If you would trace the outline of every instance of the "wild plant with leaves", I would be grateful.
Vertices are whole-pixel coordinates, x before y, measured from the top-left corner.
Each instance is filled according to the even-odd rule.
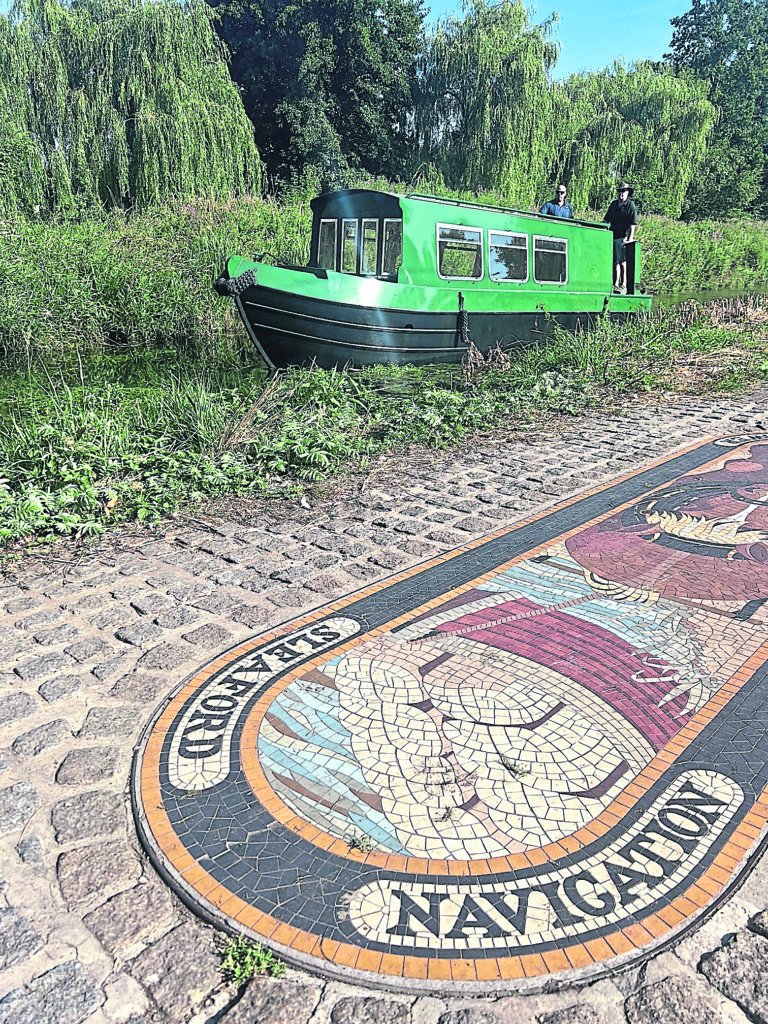
[[[558,329],[551,340],[466,369],[381,366],[354,373],[294,369],[280,374],[265,387],[263,369],[245,370],[237,360],[193,363],[183,353],[134,351],[120,360],[92,352],[54,370],[38,365],[0,377],[0,543],[26,537],[97,533],[114,523],[130,520],[150,521],[223,494],[279,494],[338,473],[360,471],[374,453],[416,444],[439,449],[484,432],[518,426],[533,416],[576,414],[597,403],[615,404],[641,391],[737,390],[768,378],[768,303],[766,299],[704,307],[694,304],[621,325],[602,320],[593,330],[573,334]]]

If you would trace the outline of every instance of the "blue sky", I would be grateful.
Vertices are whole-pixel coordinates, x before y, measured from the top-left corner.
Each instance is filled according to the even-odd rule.
[[[551,5],[529,7],[534,21],[542,21],[555,10],[560,17],[554,36],[561,42],[560,57],[555,69],[555,77],[561,78],[575,72],[605,68],[621,55],[629,62],[645,58],[660,59],[668,50],[672,32],[670,19],[687,11],[692,6],[690,0],[640,0],[635,5],[630,1],[617,13],[617,0],[551,0]],[[446,14],[458,14],[461,9],[461,0],[426,0],[431,13],[429,23]],[[0,0],[0,11],[8,11],[8,0]]]
[[[686,12],[691,6],[691,0],[641,0],[621,6],[614,0],[550,0],[549,4],[530,8],[534,22],[544,21],[554,10],[560,17],[554,34],[561,44],[560,57],[554,71],[556,79],[575,72],[605,68],[621,55],[629,62],[647,58],[659,59],[668,51],[672,33],[670,19]],[[443,14],[458,14],[461,9],[460,0],[426,0],[431,12],[430,23]]]

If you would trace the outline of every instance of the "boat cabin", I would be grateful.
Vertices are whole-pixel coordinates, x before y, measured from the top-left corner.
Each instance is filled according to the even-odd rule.
[[[309,267],[392,282],[460,288],[463,292],[476,288],[610,293],[612,284],[612,237],[608,225],[585,221],[562,219],[481,204],[417,194],[402,195],[358,189],[323,194],[312,201],[313,221]],[[633,259],[628,267],[628,294],[634,294],[638,271]]]
[[[322,195],[311,201],[313,219],[310,266],[344,273],[395,281],[402,262],[403,218],[399,196],[393,194],[366,190],[346,190]]]

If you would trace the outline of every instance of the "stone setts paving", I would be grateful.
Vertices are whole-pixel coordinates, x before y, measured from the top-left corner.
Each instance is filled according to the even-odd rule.
[[[766,389],[745,397],[631,407],[623,417],[593,416],[454,454],[383,458],[368,477],[349,486],[343,501],[320,497],[292,507],[245,505],[228,514],[180,520],[155,531],[114,533],[84,553],[67,547],[7,565],[0,595],[0,1024],[119,1022],[150,1024],[402,1022],[406,1024],[645,1024],[768,1021],[768,885],[760,860],[739,887],[717,889],[698,928],[675,932],[648,957],[582,976],[550,970],[512,985],[464,992],[457,981],[390,992],[393,976],[371,970],[366,988],[331,957],[324,976],[291,968],[284,979],[258,979],[240,991],[222,982],[218,967],[222,935],[193,915],[154,868],[173,880],[173,845],[152,844],[151,802],[137,800],[141,829],[155,863],[148,861],[134,824],[129,787],[135,750],[138,778],[152,739],[146,729],[182,683],[223,654],[291,620],[300,621],[362,589],[384,595],[379,582],[514,526],[547,508],[718,436],[741,434],[753,444],[767,426]],[[544,780],[555,795],[562,776],[581,803],[563,799],[560,825],[551,800],[536,803],[515,763],[484,792],[457,789],[453,803],[473,826],[459,835],[455,815],[433,811],[400,761],[398,807],[386,809],[386,788],[361,759],[366,783],[327,802],[328,777],[300,787],[277,753],[297,763],[296,712],[312,693],[314,719],[332,729],[342,715],[352,736],[376,697],[376,672],[384,656],[393,664],[411,642],[400,668],[418,681],[413,697],[422,718],[408,714],[402,735],[378,735],[378,759],[394,767],[393,746],[424,743],[425,728],[465,762],[470,748],[487,761],[494,740],[492,724],[477,731],[459,706],[451,709],[450,658],[466,659],[482,628],[533,613],[516,588],[510,599],[502,571],[462,596],[473,598],[407,623],[395,645],[378,637],[300,675],[270,701],[263,745],[253,766],[295,816],[345,847],[340,860],[355,863],[343,838],[348,820],[379,846],[367,856],[466,863],[509,859],[563,838],[609,809],[628,771],[641,775],[677,728],[690,729],[722,685],[741,685],[761,662],[762,598],[734,593],[722,608],[712,595],[698,595],[699,607],[672,621],[664,597],[641,606],[635,626],[654,635],[666,717],[623,733],[611,726],[616,704],[602,694],[603,728],[573,713],[574,758],[559,763],[547,727],[564,709],[544,705],[560,678],[556,666],[537,663],[543,703],[535,723]],[[549,608],[550,634],[567,614],[583,614],[585,639],[605,656],[632,658],[632,638],[612,633],[612,648],[600,647],[610,629],[575,587],[569,610]],[[528,557],[529,573],[577,581],[568,560],[589,557],[589,529],[570,546],[556,539]],[[709,781],[718,807],[735,808],[734,757],[682,780],[696,788]],[[757,709],[754,723],[730,741],[742,765],[753,765],[760,742]],[[512,790],[529,803],[526,830],[510,840],[504,808]],[[484,662],[486,674],[513,655],[506,625]],[[190,821],[201,780],[180,775],[178,790],[189,794]],[[667,662],[690,655],[685,681],[664,670]],[[346,693],[336,719],[328,715],[328,696],[338,692]],[[375,931],[375,896],[357,910]],[[751,841],[741,851],[749,858],[762,833],[753,820]],[[424,922],[427,886],[415,898]],[[327,764],[334,767],[331,735],[325,737]],[[191,887],[184,899],[204,912]],[[556,703],[576,700],[573,685]],[[404,932],[420,917],[406,914]]]

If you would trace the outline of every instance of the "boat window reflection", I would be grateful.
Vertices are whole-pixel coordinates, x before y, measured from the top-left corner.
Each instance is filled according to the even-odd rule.
[[[554,283],[563,284],[567,282],[567,241],[562,239],[534,237],[534,281],[541,283]]]
[[[528,279],[528,259],[527,236],[505,232],[489,231],[489,275],[492,280],[503,281],[516,281],[523,282]]]
[[[377,270],[378,236],[379,221],[375,219],[363,219],[362,226],[361,274],[375,277]]]
[[[457,226],[438,225],[438,273],[441,278],[468,279],[477,279],[483,276],[482,243],[482,230]]]
[[[398,219],[384,219],[384,234],[382,258],[382,275],[394,275],[402,264],[402,221]]]
[[[318,252],[318,263],[321,268],[328,270],[336,270],[337,240],[337,221],[335,220],[321,220],[319,231]]]
[[[358,225],[357,221],[344,219],[342,222],[342,244],[341,271],[345,273],[355,274],[357,271],[357,247]]]

